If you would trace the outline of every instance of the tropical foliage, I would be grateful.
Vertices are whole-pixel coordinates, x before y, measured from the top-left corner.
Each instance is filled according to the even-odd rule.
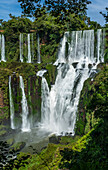
[[[102,12],[99,13],[102,14],[105,19],[106,23],[108,22],[108,7],[106,7],[106,14]]]
[[[32,76],[36,76],[36,71],[47,68],[48,72],[45,76],[50,87],[54,83],[56,74],[56,67],[47,63],[53,63],[56,59],[59,43],[65,31],[69,31],[101,28],[101,26],[96,22],[90,20],[86,15],[87,6],[91,2],[87,0],[53,0],[55,1],[45,0],[43,4],[40,0],[18,0],[23,10],[24,15],[20,17],[15,17],[10,14],[10,20],[6,22],[1,19],[0,22],[0,29],[4,30],[4,34],[6,39],[6,57],[8,61],[6,63],[2,62],[0,64],[0,93],[4,101],[3,106],[0,110],[0,123],[2,124],[8,120],[9,120],[8,79],[10,75],[12,76],[14,81],[21,75],[24,77],[25,84],[28,89],[30,88],[30,82],[33,81]],[[98,74],[94,75],[93,79],[89,78],[85,83],[80,98],[78,112],[78,120],[76,124],[76,136],[74,137],[70,136],[60,137],[58,144],[48,144],[47,148],[43,149],[41,153],[37,153],[36,149],[32,147],[33,154],[20,153],[12,160],[8,161],[7,165],[3,168],[3,164],[0,164],[0,168],[7,169],[18,169],[22,170],[27,169],[31,170],[36,169],[45,170],[49,169],[56,170],[61,169],[78,170],[76,169],[82,170],[87,169],[93,170],[98,169],[102,170],[104,169],[108,169],[108,151],[107,147],[108,143],[108,68],[107,64],[108,60],[108,47],[107,34],[106,32],[105,53],[105,64],[98,66]],[[40,47],[42,62],[41,64],[29,63],[19,63],[19,44],[19,37],[20,33],[30,33],[34,31],[34,34],[40,36]],[[14,142],[11,138],[7,143],[2,141],[0,144],[0,148],[2,152],[0,155],[0,161],[3,163],[7,158],[7,153],[9,153],[11,157],[16,154],[25,143],[21,143],[13,144]],[[1,124],[0,129],[0,136],[7,135],[7,127]],[[39,84],[38,80],[36,80],[32,88],[32,94],[36,93],[35,89]],[[36,104],[35,99],[33,102],[29,101],[30,106],[36,105],[38,108],[40,104],[40,99]],[[15,110],[17,110],[17,104],[19,104],[21,100],[21,96],[18,96],[18,99],[12,98],[18,102],[15,105]],[[26,16],[34,16],[36,20],[32,21],[30,19],[26,18]],[[108,14],[102,14],[108,23]],[[14,92],[16,92],[15,87],[12,86]],[[37,43],[37,38],[35,38],[35,44]],[[14,76],[14,72],[16,72],[16,77]],[[37,51],[37,44],[35,46]],[[108,26],[106,23],[106,29]],[[108,11],[107,7],[106,10]]]

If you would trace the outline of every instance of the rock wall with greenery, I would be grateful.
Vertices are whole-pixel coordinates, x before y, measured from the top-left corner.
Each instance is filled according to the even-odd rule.
[[[93,77],[85,81],[83,89],[81,93],[79,104],[77,121],[76,126],[76,133],[82,135],[90,131],[94,126],[100,122],[101,118],[104,118],[104,116],[107,116],[107,105],[108,95],[107,97],[108,89],[108,81],[107,83],[108,77],[108,66],[104,64],[100,64],[99,66],[98,64],[98,74],[97,74]]]
[[[105,33],[106,31],[105,40],[105,53],[104,57],[105,63],[108,63],[108,23],[106,26]]]
[[[41,114],[40,116],[41,106],[41,78],[36,76],[37,71],[41,70],[42,69],[46,69],[47,71],[46,75],[45,76],[48,82],[49,86],[50,89],[52,83],[53,84],[54,84],[56,75],[56,67],[52,65],[48,65],[46,66],[42,64],[33,64],[14,62],[1,62],[0,65],[0,97],[1,95],[0,102],[0,123],[3,124],[9,123],[10,112],[9,103],[9,76],[11,76],[12,82],[11,84],[12,88],[12,93],[15,111],[16,122],[17,122],[17,118],[21,119],[21,105],[22,95],[20,87],[19,77],[20,75],[23,77],[24,83],[25,92],[29,108],[29,110],[30,114],[34,115],[35,113],[35,116],[33,116],[34,122],[34,123],[39,120],[40,120]],[[36,115],[37,113],[37,117]]]

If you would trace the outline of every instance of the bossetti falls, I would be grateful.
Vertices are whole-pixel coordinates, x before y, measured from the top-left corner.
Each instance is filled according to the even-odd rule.
[[[24,87],[24,81],[22,76],[19,76],[18,80],[18,84],[22,97],[20,105],[21,109],[21,116],[15,121],[16,117],[15,113],[13,97],[12,90],[12,79],[9,75],[9,90],[10,112],[10,125],[12,129],[20,129],[22,133],[18,133],[15,138],[18,142],[22,139],[33,143],[33,138],[34,138],[39,141],[44,137],[50,134],[63,135],[67,133],[71,134],[71,136],[75,136],[75,127],[77,116],[77,112],[80,95],[84,83],[90,76],[93,81],[92,75],[97,74],[97,65],[104,62],[104,42],[105,30],[98,29],[95,36],[94,34],[94,30],[75,31],[69,32],[65,32],[65,33],[60,43],[57,60],[54,64],[57,68],[57,73],[55,82],[50,89],[44,74],[47,73],[47,70],[43,69],[37,72],[36,76],[41,80],[41,108],[40,112],[41,114],[40,118],[36,115],[32,113],[32,107],[29,114],[29,103],[27,99],[26,94]],[[27,63],[31,63],[32,61],[34,51],[33,50],[33,34],[27,34],[26,40],[28,43],[28,48]],[[4,39],[4,35],[0,36],[1,60],[6,61],[4,56],[5,52]],[[23,34],[20,34],[19,38],[20,58],[20,62],[23,62],[23,52],[24,54],[23,47]],[[38,58],[37,62],[41,63],[40,51],[39,42],[39,34],[37,39],[38,45]],[[29,89],[29,98],[31,93]],[[32,40],[30,44],[30,42],[30,36]]]
[[[27,34],[27,35],[20,33],[19,41],[20,39],[19,43],[20,41],[20,61],[23,62],[24,60],[24,54],[26,56],[27,55],[27,57],[26,62],[28,63],[32,63],[32,61],[34,57],[34,46],[33,33],[31,34]],[[37,63],[40,63],[41,62],[40,53],[40,48],[39,37],[39,33],[37,36],[38,53],[37,56]],[[27,44],[28,44],[27,47],[28,55],[26,52],[25,50],[24,52],[23,46],[24,48],[24,43]]]
[[[29,34],[24,34],[20,33],[19,38],[19,43],[20,55],[19,60],[20,62],[24,62],[25,59],[25,62],[30,63],[32,63],[34,58],[34,44],[33,35],[34,35],[33,33]],[[6,62],[5,47],[5,38],[3,34],[0,34],[0,56],[1,60],[0,61],[2,61]],[[39,35],[38,33],[37,38],[37,52],[38,50],[37,57],[37,63],[41,63],[40,50]],[[27,44],[27,47],[24,51],[24,46],[26,46]]]

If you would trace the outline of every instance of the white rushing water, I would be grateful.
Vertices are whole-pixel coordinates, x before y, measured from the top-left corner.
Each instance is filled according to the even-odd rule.
[[[19,37],[20,39],[20,61],[23,62],[23,34],[21,32]]]
[[[34,34],[32,32],[31,36],[31,40],[32,50],[32,62],[34,58]]]
[[[88,30],[84,31],[73,31],[70,35],[67,31],[64,35],[63,39],[61,43],[61,47],[59,51],[58,59],[55,64],[58,65],[58,72],[55,83],[51,88],[51,90],[50,91],[46,80],[42,75],[42,98],[41,117],[42,115],[41,121],[42,127],[48,131],[53,132],[59,134],[62,132],[64,135],[67,131],[68,133],[70,132],[73,136],[75,133],[74,128],[75,130],[76,116],[80,95],[84,83],[86,79],[90,77],[91,73],[96,72],[95,70],[98,63],[104,61],[104,57],[102,52],[103,48],[101,30],[97,30],[97,55],[95,58],[94,49],[94,31],[92,30]],[[67,57],[65,57],[66,51],[66,42],[68,45],[68,52]],[[69,38],[71,38],[71,41],[68,41]]]
[[[44,73],[48,71],[47,70],[43,70],[45,69],[38,71],[36,75],[40,77],[43,77]]]
[[[31,51],[30,40],[30,34],[28,34],[28,61],[26,62],[31,63],[32,59],[31,55]]]
[[[41,63],[40,50],[40,46],[39,37],[39,33],[37,36],[37,41],[38,49],[37,53],[38,51],[37,58],[37,63]]]
[[[42,116],[41,114],[42,120],[40,121],[44,122],[42,121],[48,122],[49,116],[49,111],[50,113],[49,107],[49,103],[50,105],[49,100],[49,88],[46,80],[43,76],[45,75],[43,74],[47,72],[47,70],[41,70],[39,71],[38,71],[36,75],[40,77],[42,77],[41,90],[42,90],[41,99],[42,97],[41,110]]]
[[[14,105],[12,96],[12,92],[11,81],[11,76],[9,76],[9,94],[10,108],[10,114],[11,124],[11,128],[14,129],[15,129],[15,125],[14,120],[15,117],[14,112]]]
[[[24,132],[26,132],[30,131],[30,125],[28,117],[29,114],[27,101],[24,89],[24,84],[22,76],[18,77],[20,78],[20,87],[22,91],[22,102],[21,100],[22,108],[22,126],[21,130]]]
[[[1,35],[0,36],[0,43],[1,57],[1,61],[2,61],[6,62],[5,55],[5,38],[3,34]]]
[[[104,42],[105,30],[103,30],[103,34],[101,29],[98,29],[97,32],[97,63],[99,63],[101,62],[99,61],[104,62],[104,57],[103,59],[104,51]]]

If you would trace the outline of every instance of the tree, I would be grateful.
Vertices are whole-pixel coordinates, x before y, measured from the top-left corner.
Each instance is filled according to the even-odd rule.
[[[105,19],[106,23],[108,22],[108,7],[106,7],[106,11],[107,13],[106,14],[102,12],[99,13],[102,14]]]
[[[95,21],[93,21],[89,20],[88,23],[88,24],[90,27],[90,29],[100,29],[101,27],[101,25]]]
[[[0,25],[2,25],[3,19],[0,19]]]
[[[6,52],[6,56],[8,61],[11,60],[15,61],[18,60],[19,60],[19,50],[18,52],[19,48],[19,34],[22,33],[29,33],[32,27],[32,21],[31,21],[27,18],[19,17],[11,16],[13,15],[9,14],[10,18],[10,20],[2,22],[2,28],[4,31],[5,38],[6,42],[5,46]]]
[[[52,15],[56,17],[60,16],[60,19],[65,19],[67,15],[75,13],[75,14],[80,15],[82,16],[86,14],[87,6],[87,5],[91,3],[89,0],[52,0],[54,1],[50,0],[43,0],[45,1],[39,0],[18,0],[19,4],[20,3],[22,10],[23,8],[23,13],[28,14],[28,16],[33,16],[34,14],[37,18],[37,14],[39,13],[40,9],[45,9],[46,7],[47,12],[52,14]]]
[[[0,29],[2,29],[2,27],[3,19],[0,19]]]

